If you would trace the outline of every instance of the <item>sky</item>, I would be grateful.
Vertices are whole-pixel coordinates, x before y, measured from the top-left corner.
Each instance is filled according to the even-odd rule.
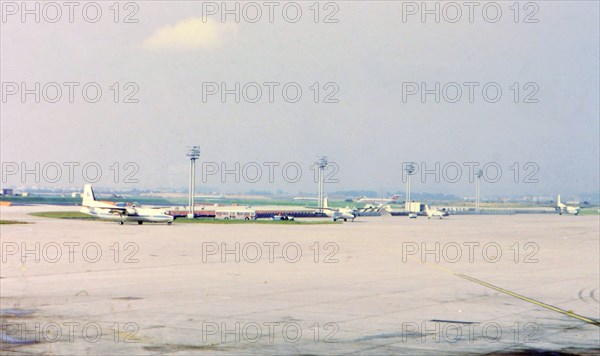
[[[384,193],[404,190],[406,162],[415,162],[418,169],[410,180],[414,191],[473,196],[475,171],[483,168],[482,196],[543,195],[597,193],[599,184],[599,62],[599,5],[596,1],[476,2],[470,7],[461,2],[423,2],[363,1],[313,2],[202,2],[198,1],[74,2],[73,8],[57,3],[2,1],[0,72],[2,85],[0,136],[3,187],[78,187],[87,182],[112,188],[180,189],[188,186],[189,164],[185,153],[193,144],[202,147],[197,166],[197,191],[244,192],[252,189],[295,193],[316,191],[314,162],[324,154],[332,163],[327,170],[327,191],[368,190]]]

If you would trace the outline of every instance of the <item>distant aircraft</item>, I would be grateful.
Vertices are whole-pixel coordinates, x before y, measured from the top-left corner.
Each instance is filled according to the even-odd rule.
[[[127,221],[134,221],[141,225],[144,222],[165,222],[170,225],[175,218],[159,208],[139,208],[134,206],[128,207],[119,207],[109,202],[97,201],[91,185],[87,184],[84,187],[84,192],[82,196],[82,206],[80,212],[103,219],[118,221],[122,225]]]
[[[350,218],[353,222],[357,214],[356,210],[348,207],[344,208],[330,208],[328,205],[328,198],[324,197],[322,212],[335,221],[341,219],[346,221]],[[318,198],[312,197],[295,197],[294,200],[311,201],[318,201]],[[309,207],[314,208],[315,207]]]
[[[439,217],[439,219],[441,219],[448,214],[444,212],[437,209],[430,209],[428,205],[425,205],[425,215],[429,218],[427,219],[431,219],[431,217]]]
[[[559,213],[560,216],[564,213],[578,215],[579,211],[580,211],[580,207],[568,206],[562,203],[561,200],[560,195],[558,195],[557,202],[557,204],[555,208]]]
[[[399,199],[399,195],[393,195],[392,197],[388,198],[372,198],[362,197],[356,200],[357,203],[376,204],[385,204],[394,203],[398,201]]]

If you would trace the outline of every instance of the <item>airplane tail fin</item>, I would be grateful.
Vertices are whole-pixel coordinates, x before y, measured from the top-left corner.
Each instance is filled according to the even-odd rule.
[[[84,187],[84,191],[82,197],[82,205],[84,205],[84,206],[96,201],[96,199],[91,185],[87,183]]]
[[[561,202],[560,193],[557,198],[557,205],[561,205]]]
[[[328,203],[328,198],[326,197],[324,197],[323,204],[323,208],[329,208]]]
[[[394,201],[394,202],[398,200],[399,199],[399,195],[393,195],[392,197],[392,201]]]

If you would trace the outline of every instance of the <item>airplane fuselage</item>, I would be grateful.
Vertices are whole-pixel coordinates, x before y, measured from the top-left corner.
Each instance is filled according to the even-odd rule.
[[[570,214],[578,215],[579,211],[579,208],[575,207],[567,206],[560,206],[555,209],[559,212],[559,215],[562,215],[563,213]]]
[[[134,213],[125,211],[121,212],[103,207],[91,207],[85,206],[80,209],[80,212],[102,219],[111,220],[121,222],[137,222],[170,223],[174,220],[173,216],[169,215],[158,209],[143,209],[137,208]]]
[[[137,222],[141,224],[144,222],[164,222],[170,225],[175,218],[168,214],[163,210],[155,208],[139,208],[134,206],[126,207],[117,206],[113,203],[100,201],[96,200],[92,187],[86,183],[82,197],[82,207],[79,212],[102,219],[117,221],[121,224],[128,221]]]
[[[555,209],[558,211],[559,215],[561,215],[564,213],[578,215],[580,208],[575,206],[569,206],[561,202],[561,197],[562,196],[558,195],[557,200],[557,204]]]
[[[328,216],[332,217],[333,221],[336,221],[341,219],[345,221],[350,220],[354,221],[355,215],[349,211],[346,211],[346,209],[338,209],[340,210],[335,210],[328,213],[326,212]]]

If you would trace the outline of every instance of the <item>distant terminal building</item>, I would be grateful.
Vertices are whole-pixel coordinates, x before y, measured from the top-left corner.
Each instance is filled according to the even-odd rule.
[[[0,190],[0,195],[9,196],[13,196],[14,194],[14,193],[13,189],[10,189],[4,188]]]

